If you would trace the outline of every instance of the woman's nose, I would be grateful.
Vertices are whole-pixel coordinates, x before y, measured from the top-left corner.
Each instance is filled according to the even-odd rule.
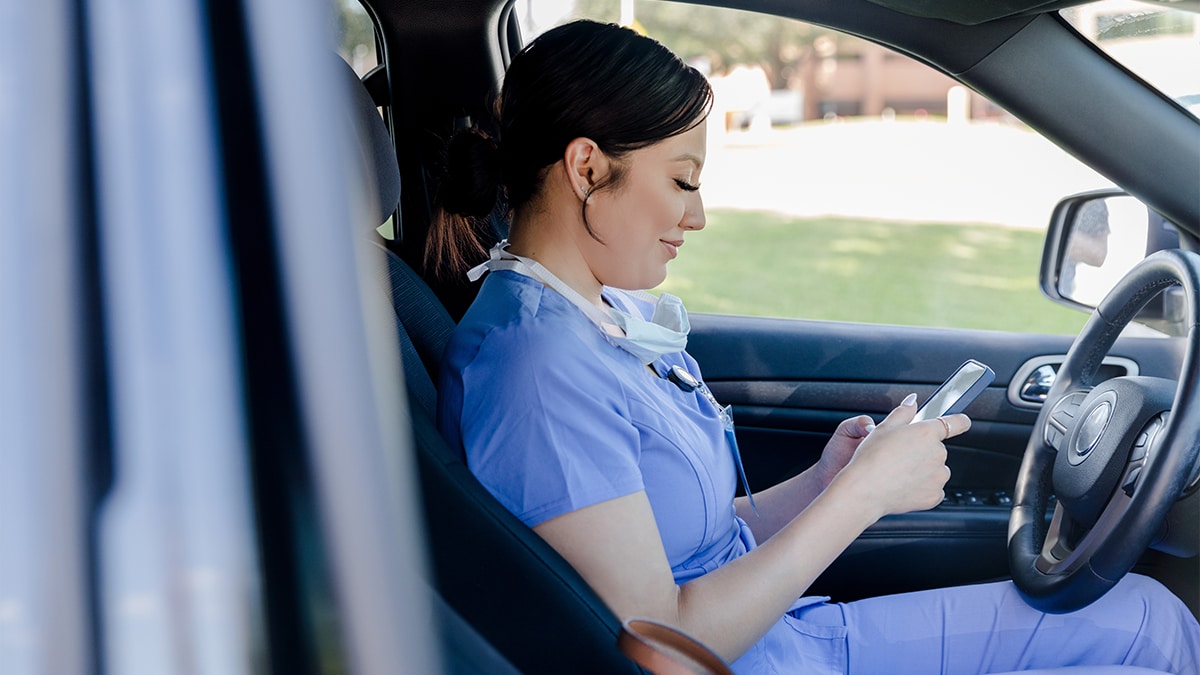
[[[690,200],[681,223],[681,227],[686,230],[700,230],[704,228],[706,224],[706,218],[702,199],[699,194],[694,194],[694,199]]]

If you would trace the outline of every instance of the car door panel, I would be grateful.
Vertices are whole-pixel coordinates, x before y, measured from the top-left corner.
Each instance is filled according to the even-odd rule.
[[[841,420],[864,413],[880,420],[910,391],[924,400],[964,359],[976,358],[996,370],[996,381],[968,407],[973,429],[947,444],[953,477],[946,490],[952,501],[976,503],[945,504],[929,512],[889,516],[867,530],[814,585],[813,592],[833,595],[839,600],[1000,578],[1007,574],[1007,507],[996,495],[1012,489],[1039,407],[1030,404],[1014,405],[1009,390],[1014,374],[1029,372],[1029,361],[1059,363],[1073,341],[1070,336],[693,314],[689,351],[696,357],[716,398],[733,406],[739,444],[752,490],[760,490],[799,472],[816,461],[826,441]],[[1182,341],[1164,338],[1122,338],[1111,353],[1129,359],[1141,374],[1173,378],[1182,361]]]

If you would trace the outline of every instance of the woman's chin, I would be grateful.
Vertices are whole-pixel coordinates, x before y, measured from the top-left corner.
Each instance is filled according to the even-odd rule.
[[[606,280],[602,279],[601,283],[608,287],[629,291],[648,290],[655,288],[660,285],[666,280],[667,274],[666,266],[662,265],[661,269],[645,270],[640,273],[632,273],[620,275],[613,275],[614,278]]]

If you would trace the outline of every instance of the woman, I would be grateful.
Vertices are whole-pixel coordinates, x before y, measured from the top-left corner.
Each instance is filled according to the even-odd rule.
[[[684,350],[688,321],[677,300],[627,292],[656,287],[687,237],[706,224],[699,190],[711,93],[704,78],[654,41],[616,26],[577,21],[544,34],[512,60],[498,104],[498,143],[475,131],[452,140],[441,198],[445,210],[431,237],[429,264],[451,272],[485,256],[473,226],[504,198],[512,215],[510,240],[494,249],[471,276],[491,271],[449,345],[440,380],[439,425],[451,444],[462,446],[474,475],[505,505],[566,558],[620,617],[650,617],[679,627],[707,644],[743,672],[989,672],[1080,663],[1133,663],[1177,671],[1195,669],[1200,630],[1178,600],[1147,578],[1130,577],[1095,605],[1072,617],[1047,617],[1025,606],[1010,584],[985,585],[836,604],[801,596],[816,577],[868,526],[884,515],[934,507],[949,476],[943,441],[970,428],[964,414],[914,423],[915,395],[910,395],[877,426],[865,415],[840,424],[815,467],[750,499],[734,497],[740,466],[729,417],[701,383],[698,366]]]

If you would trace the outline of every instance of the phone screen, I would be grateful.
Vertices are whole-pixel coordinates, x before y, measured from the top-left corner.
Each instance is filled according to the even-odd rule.
[[[975,360],[968,360],[948,379],[943,383],[925,403],[917,413],[913,421],[932,419],[948,414],[960,412],[994,380],[994,372],[987,366]]]

